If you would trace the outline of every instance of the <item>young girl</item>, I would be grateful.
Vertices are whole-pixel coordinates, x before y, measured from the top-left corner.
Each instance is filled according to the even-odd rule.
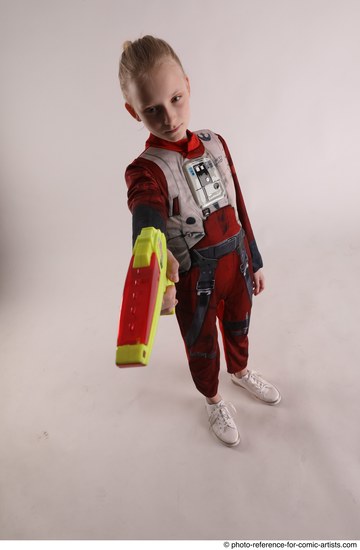
[[[254,372],[247,369],[248,353],[248,334],[253,292],[256,296],[264,290],[263,264],[254,237],[236,174],[227,145],[221,136],[207,129],[194,132],[188,130],[190,115],[190,84],[179,59],[171,47],[163,40],[148,35],[133,42],[126,41],[120,62],[119,77],[127,111],[133,118],[143,123],[150,133],[143,152],[127,167],[125,175],[128,191],[128,204],[133,216],[133,241],[144,227],[155,227],[165,232],[168,249],[168,277],[176,283],[176,299],[174,286],[168,288],[164,296],[163,313],[167,312],[176,305],[176,315],[184,342],[192,377],[197,388],[205,397],[210,428],[220,441],[229,446],[237,445],[240,439],[237,427],[228,408],[218,392],[220,358],[216,324],[217,318],[222,334],[227,368],[233,382],[267,404],[274,405],[280,402],[281,397],[277,389]]]

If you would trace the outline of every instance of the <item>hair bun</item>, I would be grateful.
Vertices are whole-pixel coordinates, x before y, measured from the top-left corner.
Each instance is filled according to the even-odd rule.
[[[130,47],[132,44],[133,43],[129,40],[128,40],[124,42],[123,45],[123,51],[127,51],[125,50]]]

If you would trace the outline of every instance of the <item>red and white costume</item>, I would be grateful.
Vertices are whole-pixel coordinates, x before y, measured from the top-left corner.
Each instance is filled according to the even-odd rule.
[[[166,234],[168,246],[180,263],[180,279],[176,286],[178,303],[176,307],[176,315],[186,348],[191,373],[197,389],[208,398],[217,394],[220,357],[216,324],[217,317],[221,329],[228,372],[234,373],[246,367],[248,355],[248,332],[252,300],[252,274],[262,267],[262,260],[256,244],[235,170],[227,145],[222,137],[206,129],[194,133],[187,131],[187,138],[175,143],[162,140],[151,134],[146,144],[144,152],[127,167],[125,175],[128,191],[128,204],[133,216],[133,235],[134,241],[143,227],[153,226],[160,229]],[[184,172],[184,166],[191,159],[206,158],[211,160],[217,168],[226,189],[225,198],[203,210],[193,199]],[[217,258],[212,287],[212,291],[208,292],[206,311],[194,339],[189,336],[198,313],[199,294],[196,290],[201,269],[194,259],[195,255],[212,254],[228,247],[241,234],[241,246]],[[246,261],[246,276],[244,272],[244,254]]]

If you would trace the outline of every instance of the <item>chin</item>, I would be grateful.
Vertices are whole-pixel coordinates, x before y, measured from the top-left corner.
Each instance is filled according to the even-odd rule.
[[[169,133],[165,133],[165,139],[173,142],[178,141],[185,138],[187,136],[186,131],[184,128],[183,124],[181,124],[181,125],[177,131],[175,132]]]

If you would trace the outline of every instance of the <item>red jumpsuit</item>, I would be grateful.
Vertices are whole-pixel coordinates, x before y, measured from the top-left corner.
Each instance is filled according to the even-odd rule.
[[[218,319],[222,335],[228,373],[234,373],[247,367],[248,351],[248,332],[252,301],[243,275],[240,270],[240,256],[236,250],[218,259],[215,274],[215,285],[210,297],[209,305],[198,337],[192,345],[186,345],[186,336],[193,320],[198,298],[195,286],[199,277],[199,269],[196,265],[184,273],[180,273],[180,279],[176,286],[178,303],[176,310],[177,319],[184,341],[190,369],[196,387],[205,397],[213,397],[217,394],[220,362],[220,354],[217,334],[216,319]],[[134,241],[143,227],[154,226],[165,232],[169,211],[169,199],[166,179],[160,167],[150,160],[138,157],[126,169],[125,177],[128,188],[128,205],[133,214],[133,235]],[[201,249],[214,246],[237,234],[240,228],[232,206],[228,205],[210,214],[204,221],[204,229],[205,235],[194,248]],[[238,218],[245,233],[245,245],[249,262],[250,276],[262,267],[262,260],[256,244],[232,160],[226,144],[221,136],[217,136],[221,142],[230,168],[235,189]],[[151,134],[146,144],[146,149],[153,147],[175,151],[187,159],[201,157],[205,152],[204,146],[197,134],[187,131],[187,138],[175,143],[162,140]]]

